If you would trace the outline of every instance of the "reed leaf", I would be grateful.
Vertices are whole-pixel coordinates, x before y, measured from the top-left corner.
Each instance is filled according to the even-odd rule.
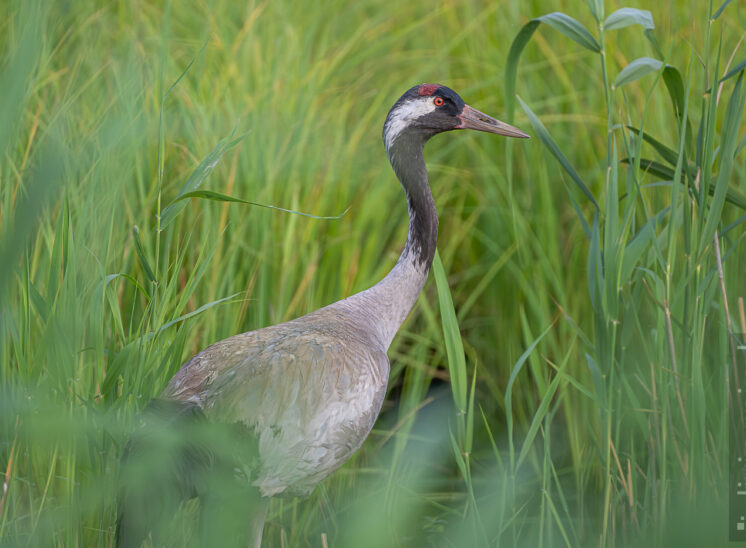
[[[616,30],[637,24],[642,26],[646,30],[651,30],[655,28],[651,12],[646,10],[625,7],[617,10],[610,14],[604,22],[604,31]]]
[[[542,123],[529,107],[518,97],[521,106],[528,117],[534,131],[542,143],[552,154],[576,184],[597,209],[599,208],[598,204],[590,191],[551,136]]]

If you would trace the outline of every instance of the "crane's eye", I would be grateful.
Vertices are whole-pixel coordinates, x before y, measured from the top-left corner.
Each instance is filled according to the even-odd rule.
[[[435,97],[433,101],[434,104],[439,107],[443,105],[444,104],[444,100],[443,98],[438,96],[439,97]]]

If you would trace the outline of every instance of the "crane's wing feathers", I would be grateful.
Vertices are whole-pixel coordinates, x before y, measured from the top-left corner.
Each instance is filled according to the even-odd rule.
[[[247,463],[245,472],[264,495],[296,495],[309,493],[315,485],[347,460],[359,447],[370,432],[383,402],[388,375],[388,360],[384,351],[371,344],[366,335],[344,325],[324,325],[322,329],[296,321],[238,335],[214,344],[187,362],[172,380],[163,394],[167,397],[198,404],[212,422],[244,424],[257,440],[259,451],[259,470]]]

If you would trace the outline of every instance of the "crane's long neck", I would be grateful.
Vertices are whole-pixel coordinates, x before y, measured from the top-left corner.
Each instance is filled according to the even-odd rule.
[[[438,226],[437,212],[429,185],[427,173],[423,156],[424,139],[398,139],[388,151],[391,164],[405,191],[409,210],[409,230],[404,250],[392,272],[402,268],[408,269],[412,268],[422,274],[421,284],[417,290],[418,294],[426,280],[436,249]]]
[[[377,335],[380,342],[387,348],[414,305],[426,281],[436,249],[438,226],[437,212],[429,185],[423,154],[425,138],[401,136],[387,150],[390,161],[405,191],[409,210],[409,228],[406,243],[397,263],[384,279],[373,287],[346,300],[356,308],[356,313],[363,317]]]

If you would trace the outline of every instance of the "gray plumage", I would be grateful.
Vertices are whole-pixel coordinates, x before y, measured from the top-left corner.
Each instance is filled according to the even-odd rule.
[[[207,500],[209,491],[221,505],[221,494],[232,489],[231,482],[242,484],[235,497],[251,499],[251,517],[244,520],[249,531],[247,540],[259,547],[268,497],[308,495],[316,485],[350,458],[370,433],[383,403],[389,374],[387,350],[424,286],[434,255],[438,228],[437,215],[428,182],[423,153],[425,142],[435,134],[454,129],[474,129],[518,137],[526,135],[465,105],[455,92],[443,86],[427,85],[412,87],[397,102],[388,114],[383,134],[387,155],[406,193],[410,220],[407,242],[397,263],[383,280],[371,288],[289,322],[233,336],[209,346],[185,363],[164,389],[161,398],[176,405],[178,416],[205,416],[207,425],[232,425],[228,437],[243,438],[248,449],[236,449],[230,457],[212,455],[210,447],[184,446],[183,452],[196,454],[179,474],[153,475],[151,486],[160,481],[164,490],[178,483],[179,499],[197,495]],[[147,515],[137,519],[128,516],[128,509],[148,501],[131,487],[120,497],[119,545],[137,545],[148,532]],[[211,473],[223,461],[226,481],[210,492]],[[126,458],[149,444],[133,436]],[[182,421],[172,421],[173,413],[166,413],[167,428],[181,428]],[[203,526],[216,517],[206,517],[203,507]],[[236,505],[222,500],[223,507]],[[219,509],[209,516],[221,516]]]

